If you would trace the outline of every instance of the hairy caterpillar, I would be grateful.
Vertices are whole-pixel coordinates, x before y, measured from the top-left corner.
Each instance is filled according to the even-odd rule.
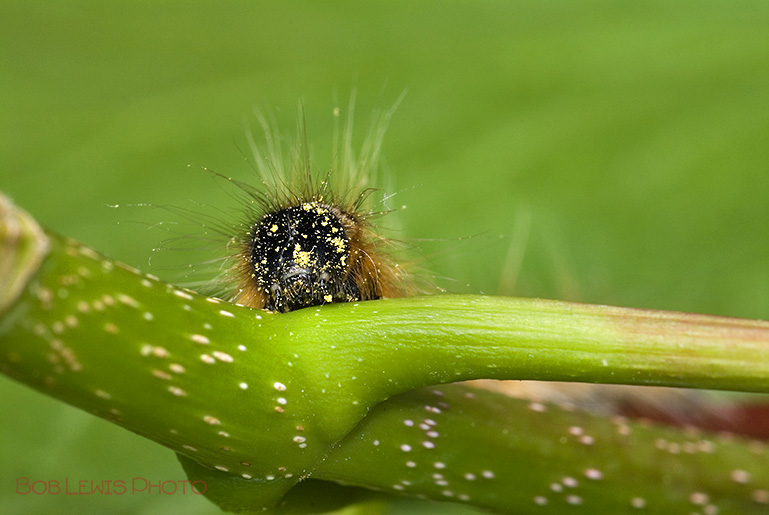
[[[278,312],[287,312],[306,307],[335,302],[347,302],[404,296],[414,292],[413,283],[405,267],[395,261],[393,254],[398,244],[378,233],[374,220],[390,211],[372,200],[374,189],[368,185],[378,165],[382,139],[393,110],[376,114],[359,152],[354,151],[352,141],[353,101],[340,129],[340,109],[334,109],[335,130],[332,166],[324,172],[313,170],[303,117],[299,117],[297,137],[286,156],[272,125],[263,114],[257,113],[265,137],[263,146],[249,138],[261,184],[259,188],[219,175],[237,186],[243,194],[245,212],[229,239],[231,264],[221,276],[219,288],[224,299],[255,308]]]

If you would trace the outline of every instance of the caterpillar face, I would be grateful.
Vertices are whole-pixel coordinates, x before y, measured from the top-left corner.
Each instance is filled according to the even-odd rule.
[[[356,256],[352,254],[351,236],[355,236],[354,221],[337,208],[313,200],[265,214],[252,228],[248,256],[251,268],[251,279],[264,300],[264,308],[272,311],[283,312],[326,303],[363,300],[355,271]]]
[[[359,152],[352,149],[352,99],[342,133],[336,123],[331,166],[320,173],[313,171],[303,118],[299,117],[298,137],[287,153],[282,152],[281,137],[263,116],[256,114],[264,131],[264,145],[250,140],[261,185],[253,185],[213,172],[239,188],[244,213],[235,225],[223,227],[228,254],[212,289],[212,294],[241,305],[281,313],[329,303],[361,301],[406,296],[417,292],[408,266],[402,266],[394,259],[400,243],[382,236],[373,221],[391,210],[371,200],[376,190],[368,185],[377,166],[382,137],[392,111],[377,114]],[[340,110],[335,108],[334,117],[340,116]]]

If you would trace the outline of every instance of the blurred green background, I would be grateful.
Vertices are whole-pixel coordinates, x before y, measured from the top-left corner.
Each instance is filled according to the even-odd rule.
[[[330,164],[331,112],[357,90],[358,136],[363,134],[371,110],[389,108],[404,90],[408,92],[396,112],[384,143],[386,183],[394,198],[401,234],[430,256],[425,265],[449,291],[531,296],[769,319],[769,4],[761,1],[543,1],[214,2],[184,1],[100,2],[75,0],[66,2],[0,2],[0,188],[52,230],[77,238],[113,257],[170,279],[172,273],[148,265],[152,250],[170,234],[155,225],[173,218],[168,212],[152,208],[108,206],[148,203],[198,209],[198,204],[236,209],[228,190],[203,170],[204,166],[246,181],[251,177],[244,126],[254,126],[253,107],[270,109],[287,135],[294,131],[297,101],[302,99],[319,170]],[[25,496],[14,493],[17,477],[45,480],[184,479],[172,452],[0,377],[0,503],[3,513],[66,513],[77,511],[120,513],[217,512],[197,496]],[[427,509],[401,503],[392,510],[399,513]]]

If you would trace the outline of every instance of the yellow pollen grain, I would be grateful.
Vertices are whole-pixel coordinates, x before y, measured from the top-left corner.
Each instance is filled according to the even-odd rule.
[[[312,263],[312,257],[311,253],[307,251],[303,251],[299,245],[296,245],[293,254],[293,259],[296,263],[298,265],[303,268],[309,268]]]
[[[346,247],[344,239],[340,237],[336,237],[329,240],[332,245],[336,247],[336,252],[340,253],[344,252]]]

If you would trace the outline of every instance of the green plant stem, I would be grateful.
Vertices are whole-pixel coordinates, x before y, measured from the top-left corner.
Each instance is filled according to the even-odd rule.
[[[366,456],[356,450],[355,430],[363,423],[403,424],[403,410],[413,409],[383,401],[424,386],[476,378],[562,380],[714,388],[760,392],[769,391],[769,322],[527,299],[448,295],[329,305],[275,316],[182,290],[107,259],[71,240],[49,234],[39,271],[28,274],[22,291],[16,288],[0,321],[0,371],[43,392],[119,424],[179,452],[191,477],[204,477],[217,487],[208,494],[223,506],[236,510],[275,507],[300,480],[315,476],[352,483],[368,469],[363,465],[344,475],[340,466]],[[497,494],[493,488],[460,501],[498,508],[511,505],[513,498],[504,498],[495,504],[487,500]],[[457,452],[469,468],[474,444],[459,438]],[[476,412],[446,423],[450,428],[475,423]],[[12,244],[2,241],[4,253],[25,247],[16,236]],[[426,487],[410,493],[445,498]],[[494,453],[508,444],[493,441],[487,452]],[[383,484],[362,482],[359,486],[382,488]],[[406,401],[419,403],[419,393]],[[396,466],[388,454],[388,467]]]
[[[431,498],[471,503],[496,513],[537,514],[586,513],[637,513],[640,506],[653,513],[687,513],[696,511],[743,514],[764,512],[769,506],[758,502],[769,482],[769,451],[764,444],[749,444],[737,438],[694,431],[682,431],[629,421],[621,417],[599,417],[509,397],[461,385],[446,385],[414,391],[395,397],[377,406],[319,467],[313,477],[359,486],[373,487],[395,494],[422,494]]]
[[[290,326],[299,341],[330,341],[337,344],[313,350],[321,355],[344,366],[346,354],[353,354],[359,342],[366,342],[367,363],[353,365],[358,373],[388,378],[381,394],[390,397],[402,381],[404,392],[427,379],[433,383],[479,378],[525,379],[675,386],[761,392],[769,392],[769,322],[533,299],[464,295],[437,296],[393,299],[376,303],[328,306],[323,312],[322,323],[302,313],[294,314]]]

